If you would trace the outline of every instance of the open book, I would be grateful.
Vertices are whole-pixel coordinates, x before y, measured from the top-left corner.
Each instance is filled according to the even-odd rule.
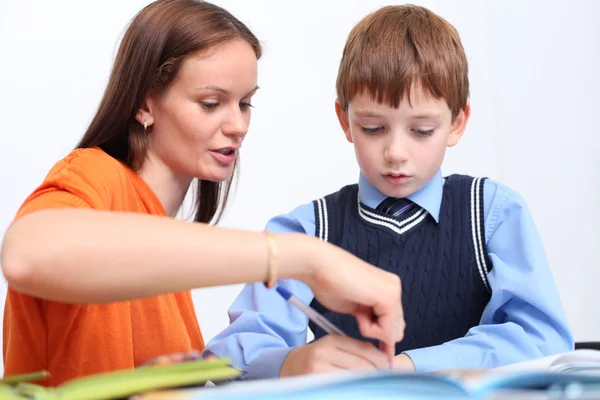
[[[600,351],[596,350],[582,349],[574,351],[511,365],[494,369],[494,371],[503,372],[528,371],[539,370],[544,371],[576,373],[583,373],[600,374]]]
[[[233,382],[222,386],[151,394],[141,397],[146,400],[171,399],[175,400],[226,399],[298,399],[325,400],[342,399],[346,400],[372,398],[381,399],[413,399],[421,398],[470,399],[492,398],[503,393],[552,393],[556,395],[578,393],[593,394],[593,398],[600,399],[600,351],[588,350],[578,350],[573,352],[537,360],[537,365],[530,362],[506,367],[482,371],[453,370],[430,373],[408,374],[391,371],[361,372],[330,374],[266,380]],[[524,398],[518,395],[514,398]]]
[[[57,400],[96,400],[119,399],[156,390],[196,386],[202,386],[209,381],[217,382],[237,377],[241,374],[238,369],[231,367],[227,359],[189,361],[164,365],[143,366],[132,370],[124,370],[102,373],[74,379],[66,382],[55,388],[49,388],[33,382],[47,376],[46,372],[28,374],[0,379],[0,399]]]

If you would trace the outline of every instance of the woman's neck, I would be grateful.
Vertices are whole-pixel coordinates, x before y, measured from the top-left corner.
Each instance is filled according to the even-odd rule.
[[[192,180],[192,178],[175,174],[158,158],[154,156],[149,152],[138,173],[158,198],[163,206],[168,216],[175,217],[183,202]]]

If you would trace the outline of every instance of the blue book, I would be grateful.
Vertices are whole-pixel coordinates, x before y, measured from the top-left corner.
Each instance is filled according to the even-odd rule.
[[[231,382],[221,386],[206,388],[196,388],[160,394],[160,397],[142,396],[144,400],[164,399],[183,400],[230,400],[309,399],[313,400],[394,399],[499,399],[509,395],[513,398],[528,399],[553,398],[600,399],[600,352],[592,350],[578,350],[567,354],[543,359],[515,366],[484,371],[455,370],[427,373],[404,373],[388,370],[328,374],[264,380]]]

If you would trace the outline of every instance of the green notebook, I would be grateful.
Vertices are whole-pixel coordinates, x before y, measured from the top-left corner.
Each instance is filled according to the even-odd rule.
[[[211,359],[161,365],[146,366],[130,370],[120,370],[86,376],[68,381],[57,387],[48,388],[32,382],[46,377],[45,372],[8,377],[0,381],[0,400],[8,399],[23,400],[27,399],[36,400],[101,400],[126,398],[133,395],[156,390],[203,385],[208,381],[222,381],[240,376],[240,371],[229,365],[229,359]]]

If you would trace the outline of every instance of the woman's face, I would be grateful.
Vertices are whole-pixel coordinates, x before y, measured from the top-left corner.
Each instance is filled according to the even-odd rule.
[[[144,108],[138,112],[137,119],[143,125],[147,122],[149,139],[148,158],[167,167],[172,175],[182,178],[196,178],[216,182],[226,181],[232,174],[239,149],[248,130],[251,114],[251,99],[257,89],[257,60],[254,50],[247,42],[239,40],[229,42],[209,52],[188,57],[182,64],[175,79],[164,92],[156,96],[149,96],[146,100]]]

